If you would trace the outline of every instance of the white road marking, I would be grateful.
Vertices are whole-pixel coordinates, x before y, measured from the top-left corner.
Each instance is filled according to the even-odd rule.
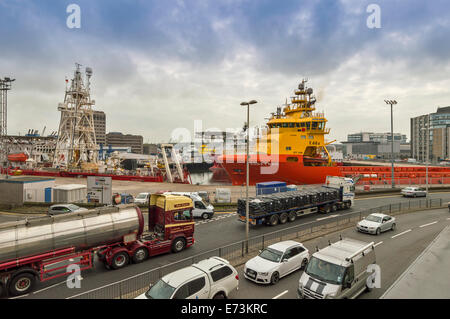
[[[329,216],[315,219],[318,221],[327,219],[336,217],[337,216],[339,215],[331,215]]]
[[[434,222],[433,222],[419,226],[420,228],[425,227],[430,225],[435,224],[438,222],[436,221]]]
[[[384,242],[382,241],[378,242],[378,243],[373,246],[376,247]]]
[[[33,292],[33,294],[37,294],[38,293],[52,288],[60,285],[66,283],[66,281],[65,281],[58,283],[42,289],[38,290]]]
[[[407,230],[403,232],[393,236],[390,238],[394,238],[402,235],[407,233],[411,231],[411,229]]]
[[[19,296],[8,298],[11,299],[17,299],[25,297],[29,295],[30,294],[27,294]]]
[[[288,294],[288,290],[285,290],[285,291],[274,297],[271,299],[277,299],[282,296],[286,294],[287,292]]]

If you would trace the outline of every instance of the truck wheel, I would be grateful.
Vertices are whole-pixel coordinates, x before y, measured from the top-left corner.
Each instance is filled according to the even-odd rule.
[[[331,210],[332,212],[336,212],[338,208],[336,204],[334,204],[331,206]]]
[[[330,205],[324,205],[326,206],[322,206],[321,211],[325,214],[326,214],[330,213],[331,209]]]
[[[296,214],[295,212],[291,212],[290,214],[289,212],[289,222],[294,222],[296,219]]]
[[[280,224],[285,224],[288,220],[288,215],[287,213],[283,213],[280,215],[279,222],[280,220]]]
[[[344,207],[345,209],[349,209],[351,206],[351,202],[345,202]]]
[[[269,224],[270,226],[274,226],[278,225],[279,219],[277,215],[272,215],[269,220]]]
[[[128,264],[129,260],[129,257],[127,253],[123,251],[121,252],[119,252],[114,255],[111,262],[111,267],[114,269],[119,269],[124,267]]]
[[[145,247],[141,247],[137,249],[136,249],[133,255],[132,259],[134,263],[140,263],[147,259],[148,255],[148,251]]]
[[[175,253],[181,252],[185,247],[186,246],[186,242],[185,242],[184,238],[178,238],[176,239],[175,239],[172,245],[172,251]]]
[[[9,285],[9,291],[11,295],[16,296],[25,294],[29,293],[32,289],[34,285],[36,280],[34,275],[30,273],[26,272],[24,272],[19,274],[14,277]]]

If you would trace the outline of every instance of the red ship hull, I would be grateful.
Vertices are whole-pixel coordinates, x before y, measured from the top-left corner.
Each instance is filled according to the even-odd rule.
[[[269,166],[264,164],[267,160],[267,156],[262,156],[250,155],[250,167],[249,185],[254,185],[261,182],[278,181],[299,185],[304,184],[321,184],[325,182],[327,176],[338,176],[358,178],[357,184],[362,185],[381,185],[391,183],[391,166],[305,166],[305,163],[312,163],[314,160],[308,158],[304,159],[300,156],[284,155],[280,155],[278,161],[274,162],[274,168],[278,163],[278,169],[270,174],[264,174],[263,170]],[[246,166],[245,155],[228,155],[220,158],[221,165],[228,175],[233,185],[246,185]],[[405,167],[394,167],[394,174],[395,184],[405,185],[426,184],[426,168],[423,166],[407,166]],[[428,184],[450,184],[450,167],[429,167],[428,172]],[[291,161],[294,157],[298,158],[297,162]],[[316,164],[320,163],[318,160]]]
[[[279,155],[278,160],[270,162],[270,157],[263,155],[251,155],[249,163],[249,185],[254,185],[261,182],[278,181],[299,185],[302,184],[321,184],[325,182],[327,176],[342,176],[340,168],[336,166],[305,166],[303,160],[303,156]],[[225,169],[231,180],[233,185],[245,185],[246,181],[246,166],[245,155],[227,155],[220,158],[221,166]]]

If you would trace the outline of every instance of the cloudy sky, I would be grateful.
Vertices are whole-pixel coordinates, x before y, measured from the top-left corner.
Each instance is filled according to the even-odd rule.
[[[327,139],[343,141],[349,133],[364,131],[390,132],[390,112],[383,100],[395,99],[399,102],[394,111],[394,131],[410,135],[410,117],[432,112],[439,106],[450,106],[450,4],[448,0],[385,0],[327,0],[94,0],[0,0],[0,77],[9,76],[16,78],[13,89],[9,94],[8,134],[24,134],[30,128],[42,130],[45,125],[48,132],[58,129],[59,117],[57,106],[64,99],[65,77],[72,78],[75,62],[93,68],[92,96],[96,101],[96,108],[107,113],[107,130],[143,135],[145,142],[167,141],[175,128],[193,129],[195,120],[202,120],[203,128],[242,128],[246,116],[245,109],[239,105],[241,101],[255,99],[259,102],[251,110],[251,125],[263,125],[267,117],[290,96],[302,78],[308,78],[316,93],[318,110],[325,112],[331,132]],[[68,28],[66,22],[69,15],[65,9],[72,3],[79,5],[81,12],[81,28]],[[367,21],[374,11],[366,12],[369,4],[377,4],[381,10],[381,28],[368,28]]]

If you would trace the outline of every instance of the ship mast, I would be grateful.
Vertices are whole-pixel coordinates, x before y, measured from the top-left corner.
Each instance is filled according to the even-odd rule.
[[[58,109],[61,113],[58,135],[53,163],[53,167],[64,168],[80,168],[83,163],[88,163],[97,164],[98,156],[98,148],[96,141],[92,106],[95,104],[95,100],[91,100],[90,93],[90,79],[92,75],[92,69],[87,67],[85,71],[85,78],[84,81],[80,69],[80,64],[76,63],[76,69],[70,87],[66,88],[64,102],[59,104]]]

